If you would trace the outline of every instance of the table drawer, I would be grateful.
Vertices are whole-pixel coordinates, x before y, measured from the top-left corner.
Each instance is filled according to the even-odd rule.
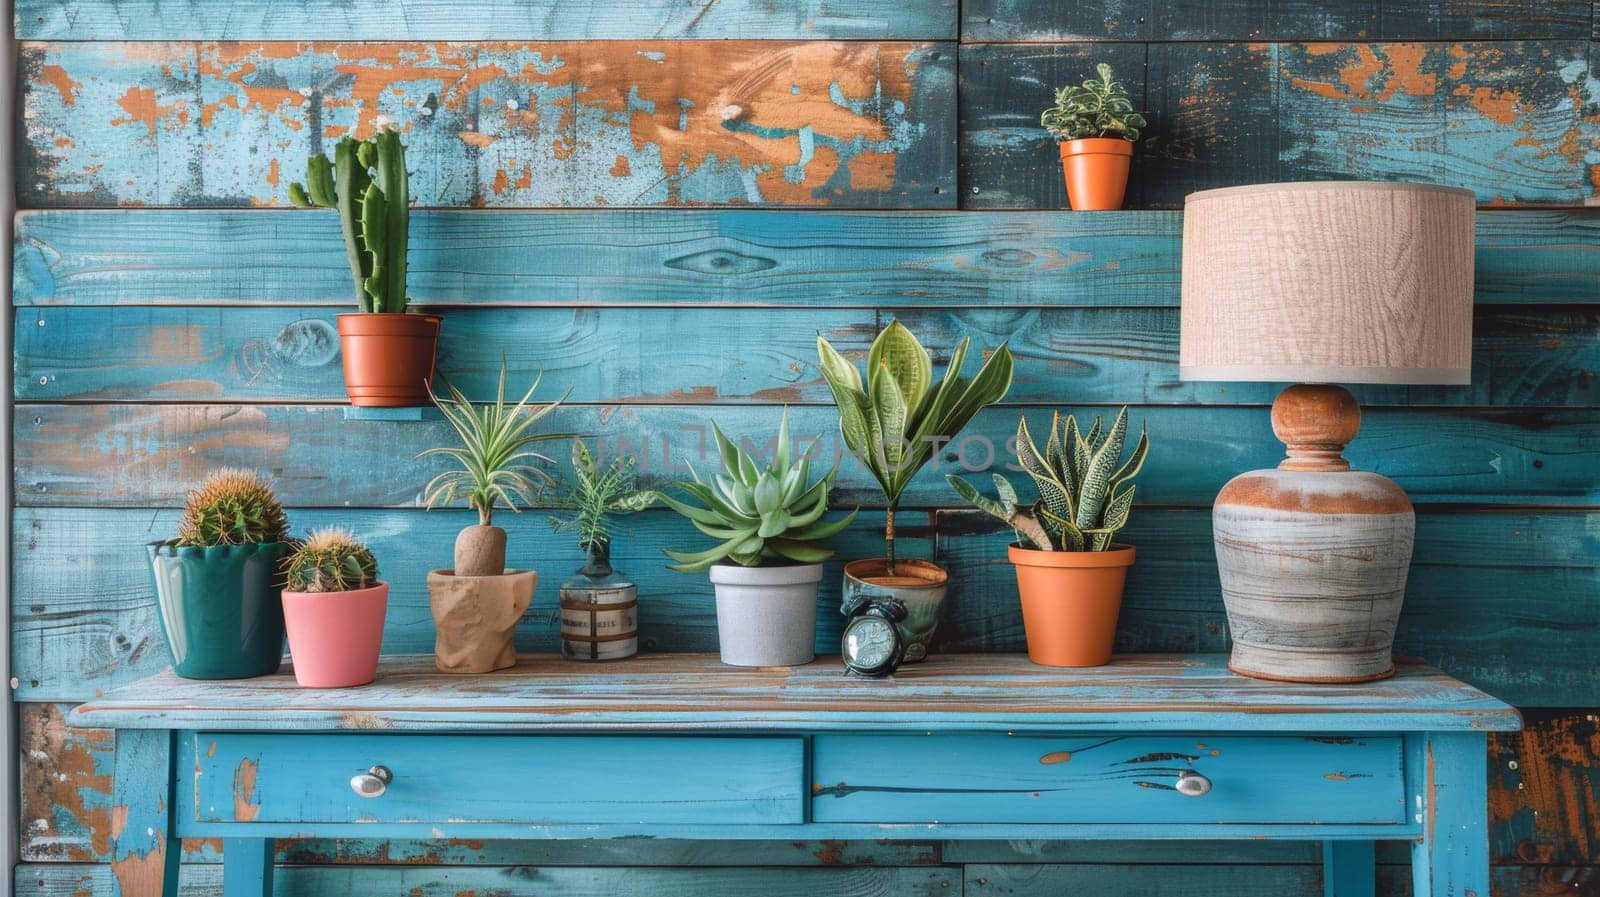
[[[195,814],[198,822],[391,823],[803,823],[804,746],[801,738],[606,736],[295,735],[200,733],[195,736]],[[362,798],[352,788],[351,779],[377,765],[393,774],[382,796]]]
[[[1290,736],[1108,735],[1017,736],[985,734],[817,736],[813,744],[812,819],[819,822],[1194,823],[1405,823],[1405,796],[1400,737],[1315,738]],[[1188,796],[1174,787],[1182,771],[1191,768],[1209,780],[1212,788],[1202,796]]]

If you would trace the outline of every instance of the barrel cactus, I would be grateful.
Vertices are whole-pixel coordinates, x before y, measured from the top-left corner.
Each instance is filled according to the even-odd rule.
[[[386,127],[364,141],[345,136],[336,144],[333,162],[319,153],[308,158],[305,184],[291,183],[288,197],[298,207],[334,208],[339,213],[345,246],[354,281],[358,306],[362,312],[402,313],[406,310],[407,251],[410,203],[404,148],[397,131]]]
[[[1041,498],[1029,508],[1020,507],[1015,488],[1000,474],[993,475],[999,499],[985,497],[968,481],[953,475],[946,477],[956,492],[977,508],[1007,523],[1027,542],[1042,551],[1106,551],[1113,547],[1113,539],[1129,520],[1135,488],[1131,481],[1140,471],[1148,453],[1148,437],[1142,429],[1133,451],[1123,460],[1128,424],[1128,409],[1124,405],[1108,430],[1099,416],[1085,435],[1072,415],[1054,414],[1045,452],[1040,453],[1029,431],[1025,416],[1020,419],[1016,439],[1017,463],[1033,480]]]
[[[285,539],[288,527],[286,514],[270,486],[254,471],[224,467],[216,471],[187,496],[180,523],[178,545],[183,546],[214,546],[279,542]]]
[[[342,592],[369,588],[377,584],[377,568],[375,558],[367,546],[354,538],[347,530],[336,528],[313,530],[286,562],[288,591],[308,593]]]
[[[682,572],[699,572],[724,561],[749,567],[786,562],[809,564],[822,562],[835,552],[815,543],[846,530],[859,511],[833,521],[822,520],[828,506],[828,493],[837,473],[837,466],[814,483],[810,483],[810,453],[793,456],[786,410],[780,425],[773,463],[762,470],[748,451],[732,442],[713,422],[712,427],[720,453],[722,471],[708,484],[694,474],[694,481],[676,484],[693,502],[657,492],[655,498],[687,518],[701,532],[719,541],[717,545],[704,551],[689,553],[665,550],[675,563],[668,568]]]

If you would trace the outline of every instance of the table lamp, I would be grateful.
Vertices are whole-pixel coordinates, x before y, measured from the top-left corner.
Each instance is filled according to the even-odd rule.
[[[1213,509],[1213,537],[1232,642],[1230,669],[1252,677],[1300,682],[1361,682],[1392,674],[1391,648],[1412,554],[1415,520],[1411,504],[1401,487],[1378,473],[1353,470],[1341,454],[1360,427],[1360,406],[1340,383],[1466,384],[1470,381],[1474,251],[1474,194],[1465,190],[1403,183],[1325,182],[1262,185],[1201,191],[1186,198],[1183,239],[1180,378],[1187,381],[1295,382],[1276,396],[1271,413],[1272,431],[1288,450],[1278,468],[1243,473],[1222,488]]]

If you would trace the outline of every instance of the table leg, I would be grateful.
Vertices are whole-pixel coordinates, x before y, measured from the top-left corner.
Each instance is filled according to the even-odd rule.
[[[171,837],[174,799],[173,733],[167,730],[119,730],[116,735],[113,786],[111,837],[112,872],[120,897],[176,897],[178,890],[178,866],[182,847]]]
[[[1324,897],[1375,897],[1375,864],[1374,841],[1333,841],[1324,841]]]
[[[223,841],[224,886],[223,897],[272,897],[273,862],[275,845],[273,839],[249,838],[230,838]]]
[[[1422,825],[1425,834],[1411,846],[1415,897],[1489,897],[1487,782],[1487,735],[1480,733],[1431,733],[1418,737],[1411,753],[1420,797],[1410,809]]]

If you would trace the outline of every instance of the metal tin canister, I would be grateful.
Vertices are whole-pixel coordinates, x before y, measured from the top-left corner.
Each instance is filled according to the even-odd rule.
[[[619,660],[637,654],[637,587],[612,573],[598,578],[579,573],[560,587],[560,625],[563,656],[576,660]]]

